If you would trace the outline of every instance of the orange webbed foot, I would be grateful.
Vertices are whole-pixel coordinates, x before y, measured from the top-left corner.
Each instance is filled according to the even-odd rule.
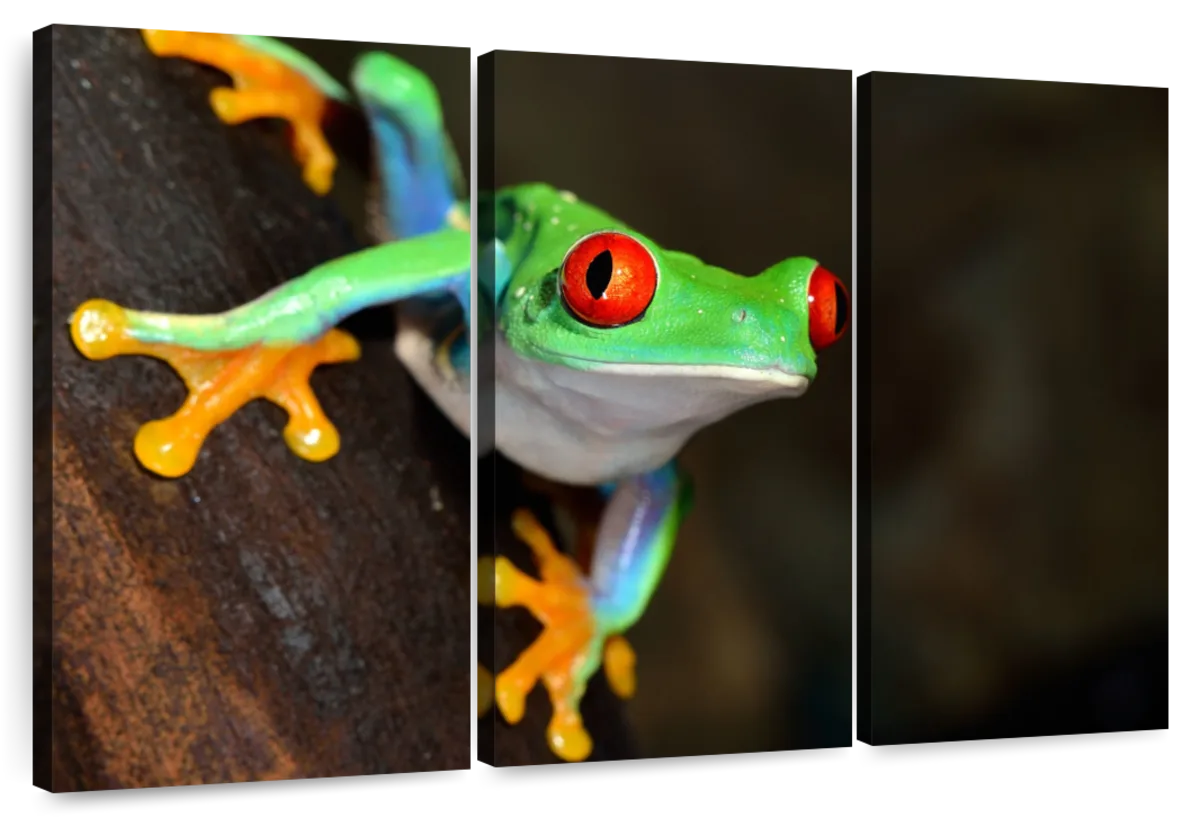
[[[217,116],[227,124],[237,124],[257,118],[279,118],[287,120],[293,128],[293,153],[302,167],[305,182],[317,195],[325,195],[331,188],[337,159],[324,136],[322,126],[329,101],[325,94],[304,74],[275,57],[253,49],[233,35],[155,30],[143,30],[143,38],[151,52],[160,57],[178,57],[205,64],[223,71],[233,79],[233,88],[215,88],[210,97],[210,103]]]
[[[288,412],[289,420],[282,434],[287,444],[298,456],[311,461],[323,461],[336,454],[341,444],[337,431],[325,415],[308,382],[317,365],[357,360],[361,352],[357,341],[343,330],[333,329],[311,343],[275,346],[259,345],[238,350],[202,351],[180,346],[140,342],[131,336],[126,310],[110,301],[92,300],[80,306],[71,319],[71,333],[76,346],[87,359],[100,360],[119,355],[141,355],[158,358],[172,366],[186,384],[190,394],[173,416],[143,424],[134,439],[135,456],[145,468],[163,477],[180,477],[191,469],[209,432],[243,405],[257,398],[267,398]]]
[[[557,756],[568,761],[584,761],[592,752],[592,739],[585,728],[578,707],[588,681],[603,662],[611,686],[620,695],[627,697],[634,691],[634,654],[626,639],[616,634],[605,634],[594,616],[588,581],[573,560],[557,551],[548,533],[528,510],[520,510],[513,516],[513,531],[532,549],[541,579],[537,580],[520,571],[504,556],[494,560],[494,603],[500,607],[524,606],[545,626],[543,631],[512,665],[497,675],[495,682],[495,704],[510,725],[519,722],[524,714],[526,697],[539,680],[549,693],[553,714],[547,730],[547,741]]]

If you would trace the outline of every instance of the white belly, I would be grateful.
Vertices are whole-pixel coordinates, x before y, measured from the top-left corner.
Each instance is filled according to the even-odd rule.
[[[484,437],[489,424],[481,423],[480,456],[495,446],[513,462],[548,479],[567,484],[595,485],[650,471],[667,463],[697,431],[744,407],[773,398],[799,396],[808,385],[782,387],[772,380],[735,379],[716,374],[707,377],[694,367],[682,374],[665,366],[655,374],[633,374],[577,370],[520,358],[500,339],[496,353],[494,377],[486,351],[478,363],[480,386],[495,383],[495,441]],[[395,347],[397,355],[425,391],[464,435],[470,435],[471,407],[469,385],[439,367],[427,317],[400,309]]]
[[[700,429],[744,407],[773,398],[801,395],[808,381],[784,387],[770,379],[729,378],[717,368],[694,367],[674,369],[665,366],[655,372],[623,373],[583,371],[521,358],[501,338],[496,353],[496,446],[504,455],[521,466],[548,479],[567,484],[596,485],[658,468],[673,458],[692,435]]]
[[[430,337],[431,323],[427,316],[418,311],[408,311],[402,304],[397,310],[397,334],[395,340],[395,353],[421,387],[441,410],[465,436],[470,436],[471,414],[470,385],[468,379],[461,379],[452,372],[438,365],[436,344]]]

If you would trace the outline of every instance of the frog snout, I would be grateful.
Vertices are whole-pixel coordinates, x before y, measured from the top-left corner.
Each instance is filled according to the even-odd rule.
[[[785,304],[779,304],[777,296],[773,304],[748,304],[733,307],[729,317],[734,345],[744,351],[748,352],[762,364],[789,371],[796,369],[795,360],[797,352],[802,350],[801,337],[803,325],[801,317]]]

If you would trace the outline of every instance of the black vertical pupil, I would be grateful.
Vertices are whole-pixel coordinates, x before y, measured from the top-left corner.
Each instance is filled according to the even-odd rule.
[[[835,288],[836,309],[835,316],[835,327],[834,332],[835,336],[840,335],[844,329],[848,316],[848,297],[843,287],[838,284]]]
[[[603,296],[611,280],[613,267],[611,251],[605,250],[594,257],[587,268],[586,279],[587,287],[593,298],[598,300]]]

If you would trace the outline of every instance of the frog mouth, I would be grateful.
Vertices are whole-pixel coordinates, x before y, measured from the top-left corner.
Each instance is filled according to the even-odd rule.
[[[793,390],[804,390],[810,381],[806,376],[776,368],[755,369],[728,365],[704,364],[687,365],[673,364],[620,364],[592,362],[595,366],[594,371],[617,375],[689,378],[704,378],[734,381]]]
[[[603,362],[579,356],[551,355],[541,348],[537,348],[544,360],[578,364],[590,372],[617,376],[723,380],[744,384],[751,390],[758,388],[766,390],[787,390],[801,392],[806,390],[810,381],[810,377],[778,367],[755,368],[723,364],[622,363]]]

